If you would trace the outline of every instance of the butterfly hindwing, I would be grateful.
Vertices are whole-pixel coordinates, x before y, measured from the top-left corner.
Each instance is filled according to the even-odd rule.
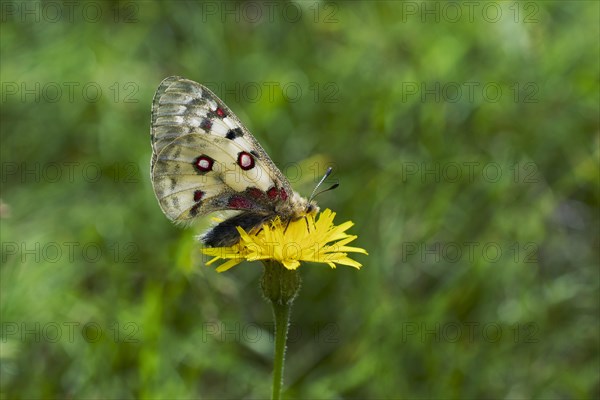
[[[279,202],[286,202],[293,192],[288,182],[255,139],[234,114],[210,90],[195,82],[179,77],[168,77],[160,84],[153,101],[151,127],[151,139],[153,151],[151,166],[153,188],[164,213],[173,221],[187,221],[197,216],[220,210],[240,210],[256,216],[240,220],[247,224],[274,215],[275,205]]]

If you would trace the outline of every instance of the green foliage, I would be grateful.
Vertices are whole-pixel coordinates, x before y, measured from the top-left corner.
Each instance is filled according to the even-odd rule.
[[[340,188],[319,197],[320,205],[337,211],[337,221],[353,220],[356,243],[371,254],[357,257],[364,269],[301,266],[303,285],[293,309],[285,375],[286,398],[594,398],[598,396],[599,143],[598,139],[599,5],[595,2],[509,2],[468,5],[464,3],[392,2],[291,3],[145,2],[78,2],[71,14],[66,3],[3,2],[0,44],[2,80],[1,125],[1,391],[3,398],[256,398],[271,392],[272,311],[259,292],[260,263],[243,264],[222,275],[205,266],[195,236],[210,224],[209,217],[190,229],[175,228],[161,213],[149,182],[149,124],[152,96],[161,79],[178,74],[209,85],[243,120],[302,194],[307,194],[328,165],[334,165]]]

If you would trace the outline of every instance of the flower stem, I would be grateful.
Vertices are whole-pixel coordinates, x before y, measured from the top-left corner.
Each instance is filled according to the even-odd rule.
[[[285,353],[291,307],[291,303],[282,304],[277,302],[272,302],[275,325],[275,347],[273,371],[272,399],[277,400],[281,399],[281,390],[283,382],[283,374],[285,357]]]
[[[277,400],[281,399],[281,391],[283,383],[283,375],[286,344],[289,327],[290,312],[293,302],[299,291],[301,284],[301,278],[296,270],[289,270],[277,261],[271,260],[263,260],[264,270],[261,280],[261,287],[264,298],[271,303],[273,311],[275,327],[275,346],[273,372],[272,399]]]

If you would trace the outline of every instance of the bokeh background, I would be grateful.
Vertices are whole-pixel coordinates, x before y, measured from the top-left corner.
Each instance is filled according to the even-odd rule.
[[[363,269],[306,264],[300,267],[304,285],[294,307],[285,374],[286,398],[508,398],[578,399],[599,397],[599,172],[599,4],[595,2],[293,2],[276,4],[268,2],[2,2],[0,31],[1,101],[1,393],[3,399],[78,398],[262,398],[271,392],[272,316],[257,287],[262,265],[248,262],[220,275],[206,265],[195,236],[212,223],[208,217],[187,230],[173,226],[160,211],[149,181],[151,96],[163,78],[177,74],[210,86],[246,124],[300,192],[307,195],[326,166],[334,166],[339,188],[320,197],[320,205],[337,211],[337,221],[353,220],[358,245],[369,250],[369,256],[357,255]]]

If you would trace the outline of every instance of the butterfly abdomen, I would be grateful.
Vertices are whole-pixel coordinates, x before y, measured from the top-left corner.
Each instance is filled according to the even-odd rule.
[[[235,216],[220,223],[209,230],[201,237],[202,242],[209,247],[227,247],[235,245],[240,239],[240,235],[236,227],[242,227],[246,232],[250,232],[259,227],[264,223],[274,218],[274,215],[254,214],[256,213],[247,212]]]
[[[240,239],[239,233],[236,227],[241,227],[247,232],[251,234],[255,233],[263,224],[278,217],[283,221],[295,220],[304,216],[308,213],[317,213],[318,207],[315,203],[308,204],[304,198],[293,192],[291,198],[286,198],[287,201],[278,203],[278,206],[271,206],[273,211],[266,213],[260,209],[245,211],[222,222],[212,228],[204,234],[201,238],[204,244],[210,247],[227,247],[235,245]],[[233,196],[233,199],[247,200],[248,196],[243,197]]]

